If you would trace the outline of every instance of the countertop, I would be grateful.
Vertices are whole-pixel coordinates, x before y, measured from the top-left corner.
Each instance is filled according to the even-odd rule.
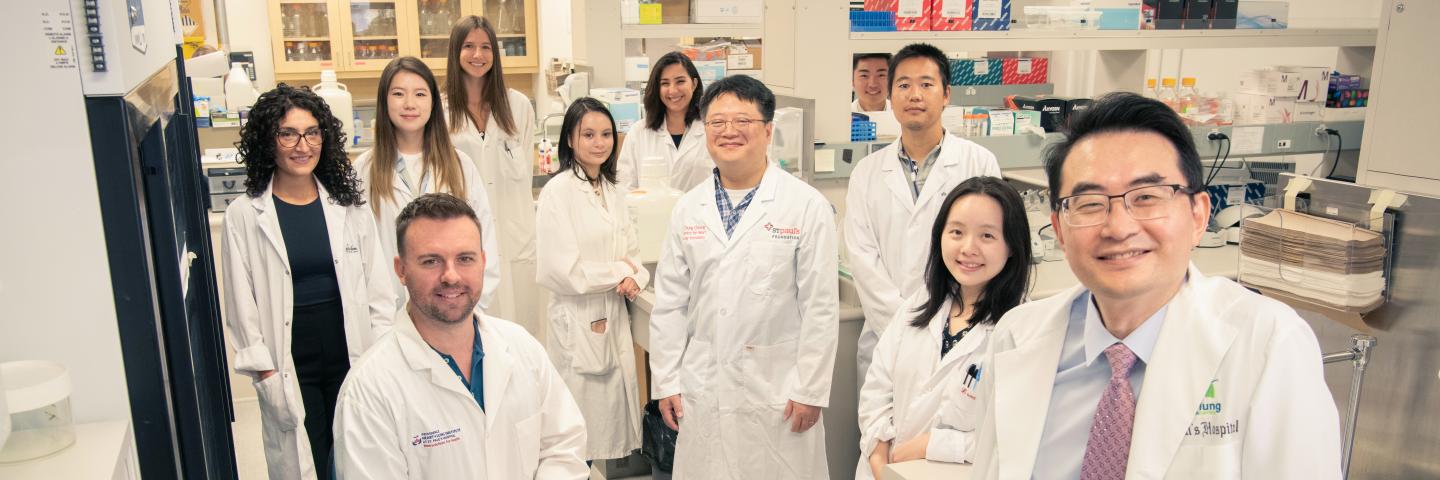
[[[1042,188],[1048,188],[1048,181],[1043,168],[1025,168],[1021,169],[1002,170],[1002,176],[1007,179]]]
[[[76,437],[75,443],[56,453],[36,459],[18,463],[0,464],[0,477],[8,480],[47,479],[139,479],[139,470],[128,421],[106,421],[93,423],[78,424],[74,426]]]

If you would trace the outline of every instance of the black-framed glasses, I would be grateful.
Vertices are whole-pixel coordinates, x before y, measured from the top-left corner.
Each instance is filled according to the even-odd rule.
[[[1135,188],[1118,195],[1109,195],[1098,193],[1085,193],[1064,197],[1059,200],[1059,212],[1066,225],[1072,227],[1085,227],[1099,225],[1106,222],[1110,213],[1113,199],[1121,199],[1129,215],[1136,220],[1149,220],[1163,218],[1169,215],[1170,202],[1182,193],[1191,193],[1189,189],[1179,183],[1178,184],[1152,185]]]
[[[281,146],[287,148],[292,148],[297,147],[302,136],[306,143],[313,147],[320,147],[323,145],[324,135],[320,129],[316,128],[307,129],[303,134],[295,130],[291,129],[282,129],[276,132],[275,137]]]

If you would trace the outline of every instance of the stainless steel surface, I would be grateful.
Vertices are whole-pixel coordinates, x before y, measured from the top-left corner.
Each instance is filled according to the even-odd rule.
[[[1406,204],[1397,209],[1394,248],[1394,264],[1390,302],[1365,316],[1364,322],[1371,331],[1363,333],[1313,311],[1300,312],[1315,331],[1323,352],[1348,349],[1355,333],[1373,335],[1383,347],[1373,350],[1366,368],[1363,395],[1358,401],[1360,421],[1356,424],[1349,478],[1364,479],[1440,478],[1440,366],[1440,297],[1435,286],[1440,285],[1440,199],[1411,194]],[[1310,189],[1311,211],[1323,212],[1331,206],[1344,213],[1362,211],[1372,190],[1368,187],[1317,179]],[[1338,407],[1345,412],[1349,407],[1353,369],[1331,364],[1325,369],[1326,379]],[[1281,175],[1282,188],[1294,176]]]
[[[1363,384],[1364,374],[1369,358],[1370,352],[1377,342],[1373,336],[1361,334],[1351,336],[1352,342],[1351,350],[1322,355],[1322,363],[1351,362],[1354,373],[1350,385],[1349,407],[1348,407],[1342,435],[1342,478],[1348,478],[1354,443],[1355,428],[1357,424],[1358,410]]]
[[[129,134],[134,143],[138,145],[150,126],[159,121],[162,131],[175,113],[174,100],[179,88],[175,64],[171,62],[138,85],[123,97],[125,102],[131,105],[129,111],[131,116],[128,120]]]

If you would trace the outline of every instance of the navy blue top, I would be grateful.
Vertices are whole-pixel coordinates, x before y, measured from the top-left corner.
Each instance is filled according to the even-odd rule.
[[[316,305],[341,299],[322,203],[319,197],[305,205],[292,205],[275,196],[274,203],[290,267],[295,307]]]
[[[478,331],[478,318],[472,317],[472,323],[475,329],[472,351],[471,368],[471,377],[473,381],[467,381],[454,358],[436,349],[435,350],[446,362],[461,381],[471,393],[479,406],[483,411],[485,407],[483,388],[483,371],[482,367],[484,354],[480,335]]]

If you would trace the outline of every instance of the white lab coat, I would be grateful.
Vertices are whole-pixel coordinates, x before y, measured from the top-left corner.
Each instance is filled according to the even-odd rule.
[[[498,243],[495,222],[485,186],[469,157],[462,152],[457,151],[460,158],[462,175],[466,191],[466,202],[475,211],[482,228],[482,246],[486,254],[486,265],[481,296],[478,306],[482,311],[488,311],[494,304],[495,293],[502,283],[503,260]],[[427,173],[422,177],[418,191],[413,191],[400,177],[398,171],[392,181],[391,201],[382,202],[375,219],[385,258],[390,269],[389,277],[397,294],[397,305],[404,305],[408,297],[408,292],[393,272],[393,260],[398,254],[396,219],[405,206],[423,194],[439,192],[437,176]],[[368,200],[374,149],[362,153],[355,161],[354,165]],[[375,213],[374,206],[367,202],[365,210]]]
[[[226,208],[221,253],[224,294],[226,334],[236,351],[232,366],[236,371],[253,379],[262,421],[262,437],[270,479],[314,479],[316,474],[303,421],[306,415],[291,355],[291,328],[294,297],[288,257],[270,186],[259,197],[241,196]],[[385,259],[368,206],[342,206],[332,203],[328,191],[317,182],[342,302],[346,342],[351,365],[384,333],[390,330],[395,309],[395,295],[389,277],[393,276],[391,264]],[[276,374],[259,381],[260,372],[276,370]]]
[[[803,433],[790,433],[790,424],[781,420],[788,401],[823,407],[828,405],[838,332],[838,276],[833,207],[817,190],[771,164],[767,169],[751,203],[728,239],[716,206],[713,179],[684,194],[675,207],[656,275],[656,303],[651,318],[651,363],[654,398],[683,394],[683,412],[674,468],[675,478],[792,479],[828,479],[822,421]]]
[[[1340,437],[1337,407],[1324,381],[1319,345],[1310,326],[1288,306],[1249,291],[1229,279],[1203,276],[1192,264],[1186,283],[1171,301],[1149,363],[1137,403],[1126,478],[1241,479],[1340,479]],[[1085,290],[1080,285],[1058,295],[1011,309],[995,330],[986,364],[991,366],[981,387],[981,405],[985,412],[975,452],[975,478],[1030,479],[1044,427],[1072,302]]]
[[[930,432],[926,455],[929,460],[957,463],[969,461],[968,454],[973,446],[980,415],[977,405],[978,383],[984,376],[970,373],[983,371],[983,359],[993,325],[977,325],[942,358],[941,341],[951,307],[951,301],[947,300],[923,329],[911,326],[915,309],[928,299],[928,293],[920,292],[910,298],[889,325],[881,337],[860,394],[858,407],[861,433],[861,454],[856,471],[856,480],[874,479],[868,460],[878,441],[891,441],[891,451],[900,444]]]
[[[913,197],[911,185],[899,160],[900,139],[862,159],[851,173],[846,201],[847,208],[843,227],[849,262],[855,280],[865,319],[857,350],[859,372],[867,371],[873,348],[901,303],[910,295],[922,290],[925,262],[929,251],[933,225],[945,198],[953,188],[966,179],[977,176],[1000,176],[1001,172],[992,153],[971,141],[950,135],[947,130],[942,140],[941,151],[918,197]]]
[[[487,313],[512,320],[523,326],[536,338],[544,341],[544,302],[540,290],[534,282],[536,265],[535,239],[536,223],[533,183],[535,115],[529,97],[511,88],[507,94],[516,131],[513,135],[506,134],[493,115],[489,115],[484,136],[467,118],[451,136],[455,146],[474,161],[485,186],[499,231],[500,253],[507,263],[503,267],[494,305]]]
[[[708,152],[704,124],[698,120],[691,123],[683,135],[679,148],[675,145],[668,132],[668,122],[663,122],[659,130],[647,129],[643,119],[633,126],[624,139],[618,156],[617,177],[622,188],[633,190],[639,187],[640,168],[646,158],[659,156],[664,159],[669,168],[669,185],[677,191],[686,192],[712,177],[715,165]]]
[[[590,184],[569,171],[560,171],[546,185],[539,196],[539,216],[546,220],[538,225],[538,283],[552,292],[549,308],[547,350],[560,375],[580,405],[588,427],[587,459],[622,458],[641,446],[641,417],[634,348],[629,315],[624,298],[615,292],[617,285],[626,278],[633,278],[639,288],[647,286],[650,272],[640,263],[636,227],[625,206],[624,194],[618,186],[602,182],[603,205]],[[590,330],[591,321],[606,319],[606,330],[598,335]]]
[[[484,410],[441,356],[420,336],[405,310],[400,311],[393,334],[384,337],[352,369],[339,394],[334,425],[337,478],[346,479],[587,479],[589,470],[581,456],[585,441],[585,426],[579,410],[539,343],[514,323],[482,314],[478,328],[482,341]]]

